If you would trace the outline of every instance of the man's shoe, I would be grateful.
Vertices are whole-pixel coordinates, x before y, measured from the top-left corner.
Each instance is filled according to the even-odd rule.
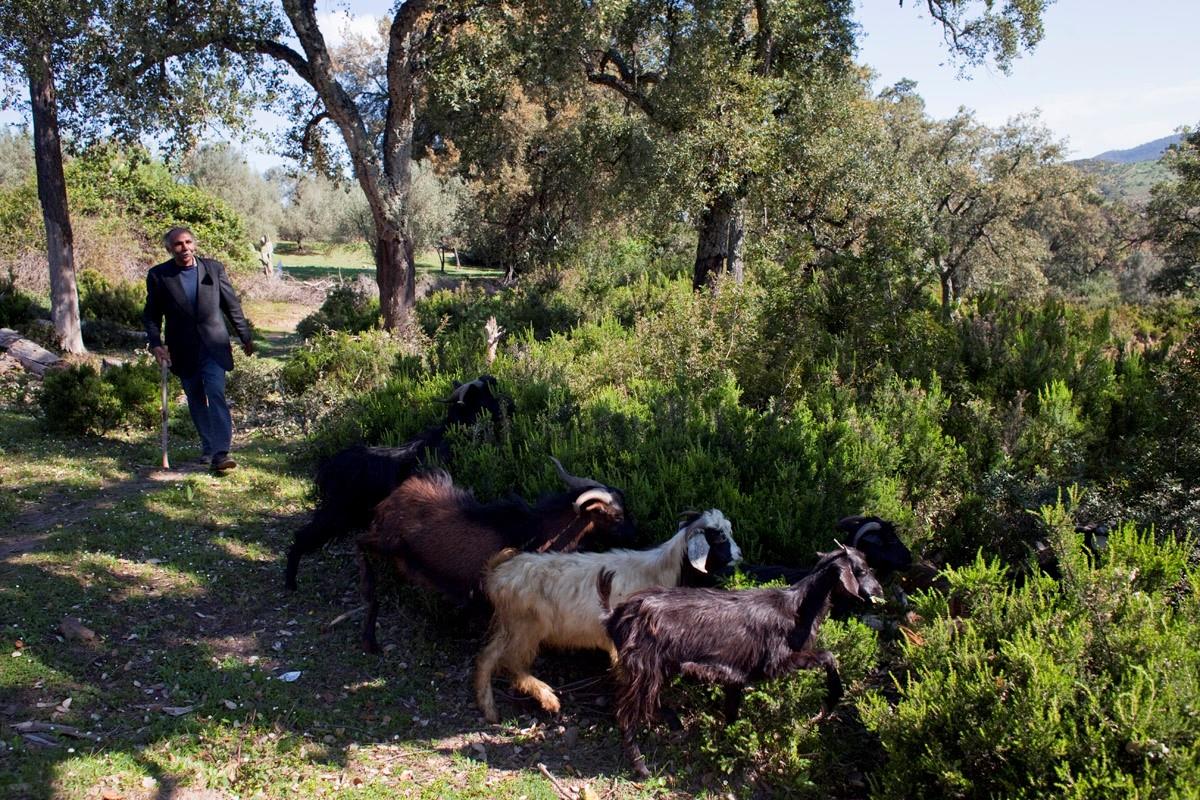
[[[202,454],[195,459],[196,464],[207,466],[212,464],[213,458],[212,454]]]
[[[212,458],[212,470],[215,472],[223,472],[234,468],[237,466],[235,461],[226,453],[220,453]]]

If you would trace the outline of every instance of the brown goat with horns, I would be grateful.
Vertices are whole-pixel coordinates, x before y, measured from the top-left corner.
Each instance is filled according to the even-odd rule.
[[[635,739],[636,730],[656,715],[662,690],[672,676],[681,675],[725,686],[727,722],[736,718],[746,684],[782,676],[803,668],[824,668],[827,676],[826,711],[834,706],[844,692],[833,654],[815,647],[818,627],[828,613],[834,594],[882,603],[882,589],[860,551],[840,544],[839,549],[824,554],[808,576],[788,588],[733,591],[687,588],[657,588],[640,591],[608,613],[604,623],[619,655],[616,713],[625,751],[639,777],[650,775]],[[608,610],[612,574],[602,570],[596,579],[603,607]]]
[[[462,607],[480,598],[480,582],[484,568],[491,558],[506,548],[530,551],[569,551],[607,546],[631,539],[635,529],[620,490],[591,479],[569,475],[558,461],[551,459],[568,490],[545,498],[533,508],[517,497],[485,503],[478,502],[470,492],[454,485],[448,473],[438,469],[408,478],[379,504],[368,532],[357,539],[361,591],[368,608],[362,631],[363,648],[369,652],[379,652],[375,631],[379,606],[374,572],[367,556],[374,554],[388,558],[403,577],[416,584],[437,590]]]

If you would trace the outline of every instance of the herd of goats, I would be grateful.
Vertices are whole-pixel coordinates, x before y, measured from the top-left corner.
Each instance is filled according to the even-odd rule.
[[[639,777],[650,775],[634,735],[656,715],[663,686],[677,674],[724,687],[726,720],[737,717],[745,685],[809,667],[826,671],[826,711],[843,695],[833,654],[816,647],[817,628],[835,603],[884,602],[879,579],[911,565],[911,555],[889,522],[875,517],[850,516],[835,524],[844,541],[807,569],[744,565],[728,519],[718,509],[685,513],[673,537],[648,550],[621,549],[632,541],[636,529],[620,489],[569,474],[556,459],[551,459],[567,490],[544,498],[532,507],[516,496],[482,504],[441,469],[425,468],[427,460],[449,461],[448,428],[488,413],[497,424],[513,409],[499,394],[495,378],[486,375],[456,387],[447,401],[447,419],[399,447],[352,446],[323,461],[315,476],[318,502],[310,521],[297,532],[288,553],[285,584],[294,590],[300,558],[350,530],[367,529],[357,540],[360,585],[367,606],[361,641],[368,652],[379,652],[375,631],[379,607],[372,561],[386,559],[408,582],[438,591],[460,606],[491,609],[492,621],[487,642],[477,660],[474,686],[479,707],[487,721],[498,722],[491,677],[498,669],[510,675],[514,688],[533,697],[549,713],[559,712],[560,702],[552,688],[529,672],[541,646],[607,651],[618,682],[615,707],[624,749]],[[783,589],[720,590],[714,587],[736,567],[759,582],[782,579],[790,585]]]

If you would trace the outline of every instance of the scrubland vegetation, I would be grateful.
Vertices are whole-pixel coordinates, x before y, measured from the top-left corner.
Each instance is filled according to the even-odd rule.
[[[502,19],[488,3],[443,20],[426,66],[406,102],[421,102],[407,142],[387,138],[375,81],[387,82],[388,37],[358,37],[334,50],[345,97],[292,91],[298,109],[345,101],[362,136],[334,147],[329,127],[303,131],[304,168],[258,176],[232,148],[192,145],[164,161],[140,147],[78,133],[66,165],[83,342],[124,364],[106,369],[82,353],[40,382],[12,369],[1,372],[0,513],[0,597],[3,601],[0,792],[19,797],[165,797],[192,790],[233,796],[432,797],[670,796],[1186,798],[1200,785],[1200,328],[1197,317],[1200,134],[1188,132],[1129,197],[1064,162],[1062,145],[1033,117],[990,128],[966,112],[933,120],[911,83],[879,88],[849,57],[855,34],[846,4],[715,4],[677,15],[652,4],[517,5]],[[681,681],[669,690],[686,726],[642,736],[656,776],[635,784],[622,766],[603,665],[583,658],[553,660],[544,672],[576,702],[557,720],[503,698],[499,727],[485,725],[471,704],[469,665],[483,633],[416,589],[388,585],[379,657],[358,655],[353,624],[329,625],[357,606],[352,548],[338,544],[311,558],[309,586],[285,596],[281,555],[312,504],[307,485],[318,460],[352,444],[398,445],[441,418],[452,385],[489,372],[514,405],[508,418],[452,428],[453,479],[485,501],[514,493],[530,500],[558,485],[547,456],[623,490],[643,545],[666,539],[683,509],[721,508],[749,561],[803,566],[833,544],[833,522],[853,512],[889,518],[921,563],[892,586],[886,611],[831,620],[821,629],[849,689],[835,716],[815,721],[823,684],[807,673],[749,691],[740,721],[726,725],[709,690]],[[207,255],[227,262],[268,347],[229,374],[240,468],[223,479],[185,469],[157,478],[158,371],[137,348],[142,274],[162,257],[157,237],[172,223],[190,224]],[[27,136],[0,136],[0,323],[54,348],[65,341],[45,318],[55,301]],[[289,238],[292,253],[344,246],[368,279],[303,281],[260,274],[253,247],[260,235]],[[968,61],[1006,63],[1041,36],[1040,4],[1012,4],[964,37]],[[437,244],[483,270],[416,277],[417,255]],[[196,442],[179,403],[169,418],[173,462],[186,463]],[[489,363],[483,325],[493,316],[506,333]],[[362,180],[388,158],[387,186]],[[1076,527],[1108,532],[1103,547]],[[38,726],[69,725],[73,741]]]

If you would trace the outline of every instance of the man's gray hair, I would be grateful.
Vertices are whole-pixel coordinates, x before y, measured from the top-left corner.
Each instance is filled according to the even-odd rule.
[[[174,236],[181,233],[186,233],[195,238],[195,235],[189,227],[183,226],[178,226],[170,229],[163,237],[163,245],[170,253],[171,249],[171,241]]]

